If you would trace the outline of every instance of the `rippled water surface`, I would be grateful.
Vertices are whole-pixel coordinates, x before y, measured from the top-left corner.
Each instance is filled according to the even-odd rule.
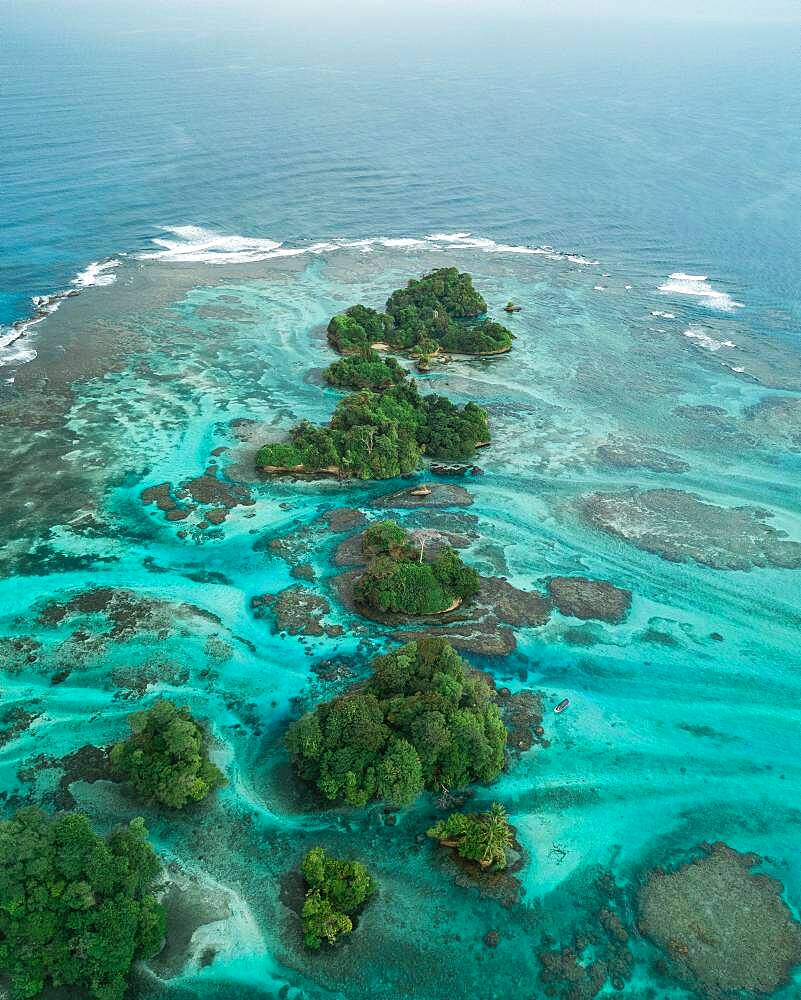
[[[762,35],[729,35],[702,61],[698,39],[684,39],[685,73],[668,72],[669,52],[648,32],[632,47],[591,48],[588,38],[558,35],[581,63],[556,54],[546,31],[512,39],[496,26],[435,53],[421,40],[414,70],[385,55],[384,38],[357,69],[338,48],[302,55],[276,41],[192,35],[170,63],[154,39],[87,48],[87,71],[77,75],[73,35],[53,57],[47,89],[34,73],[32,38],[17,24],[5,121],[16,123],[18,146],[1,154],[11,188],[2,252],[9,263],[0,398],[3,503],[0,515],[0,786],[6,811],[26,801],[84,808],[102,828],[143,809],[113,783],[94,781],[86,746],[106,746],[124,732],[126,715],[158,695],[177,698],[210,723],[229,784],[211,801],[178,817],[145,809],[149,830],[181,893],[166,952],[135,977],[135,993],[177,997],[496,997],[544,995],[540,954],[581,941],[584,965],[602,954],[610,976],[599,988],[634,998],[694,995],[638,930],[636,894],[648,869],[682,862],[704,840],[760,854],[794,914],[801,901],[801,869],[797,864],[801,682],[801,362],[797,325],[798,190],[776,130],[796,69],[778,36],[768,60]],[[506,655],[465,654],[501,687],[540,693],[545,743],[515,758],[494,787],[476,789],[478,803],[505,802],[525,858],[511,878],[470,882],[422,836],[437,810],[428,798],[388,820],[382,808],[320,810],[293,780],[281,739],[288,720],[363,675],[371,657],[391,642],[390,630],[357,617],[339,603],[333,553],[343,538],[321,516],[340,506],[383,517],[377,499],[410,483],[266,483],[252,472],[256,445],[302,418],[325,420],[339,396],[318,378],[333,356],[324,336],[329,315],[356,300],[376,306],[409,277],[446,263],[468,269],[496,315],[510,298],[523,308],[508,321],[518,338],[510,355],[454,363],[425,377],[426,387],[489,409],[494,443],[480,455],[484,475],[463,480],[471,505],[397,512],[404,524],[444,526],[467,536],[463,556],[483,573],[540,592],[555,575],[604,579],[632,592],[631,609],[618,625],[553,613],[544,626],[519,628]],[[364,857],[381,886],[353,936],[338,949],[311,956],[301,945],[290,870],[312,843]],[[321,635],[283,635],[252,599],[301,584],[329,603]],[[178,515],[152,502],[163,483],[179,494]],[[443,101],[474,109],[470,133]],[[29,304],[29,297],[72,289],[81,294]],[[624,948],[608,927],[611,910],[627,934]],[[508,60],[477,57],[505,40]],[[38,309],[40,322],[24,330],[9,325]],[[615,69],[623,50],[629,59],[623,87]],[[311,583],[292,571],[310,565]]]

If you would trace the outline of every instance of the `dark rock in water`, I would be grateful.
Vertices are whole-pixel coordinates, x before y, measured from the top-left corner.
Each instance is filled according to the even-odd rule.
[[[510,751],[516,754],[528,751],[535,742],[542,744],[543,729],[540,724],[543,716],[542,699],[536,692],[525,689],[513,694],[506,687],[497,690],[498,702],[503,720],[509,734],[507,744]]]
[[[498,620],[506,624],[517,626],[540,626],[547,622],[549,615],[549,602],[539,593],[520,590],[501,577],[482,577],[480,581],[480,589],[475,601],[491,611]]]
[[[295,578],[311,582],[315,580],[316,574],[313,566],[309,564],[299,564],[291,568],[290,575]]]
[[[329,511],[322,515],[322,519],[326,522],[330,530],[336,532],[342,532],[361,527],[366,524],[366,518],[363,512],[357,509],[345,507],[341,507]]]
[[[483,937],[484,944],[488,947],[493,948],[497,947],[500,940],[500,936],[498,932],[494,930],[490,930]]]
[[[460,464],[442,464],[438,463],[430,465],[430,470],[433,474],[441,476],[452,476],[450,477],[464,476],[469,472],[472,466]]]
[[[65,602],[52,601],[44,605],[37,618],[38,624],[50,628],[56,627],[76,616],[103,615],[112,627],[103,637],[113,641],[125,641],[142,632],[153,632],[164,638],[180,627],[182,622],[197,618],[221,625],[220,619],[212,613],[193,605],[165,602],[141,596],[131,591],[105,587],[80,592]]]
[[[714,641],[719,642],[725,641],[723,635],[717,632],[711,632],[709,638]]]
[[[613,623],[619,623],[624,619],[631,605],[632,592],[617,587],[607,581],[593,580],[582,577],[554,577],[547,582],[548,590],[556,606],[563,615],[586,620],[590,619]]]
[[[470,652],[487,656],[506,656],[516,649],[516,641],[513,630],[494,623],[477,621],[456,622],[442,627],[417,629],[413,631],[394,631],[391,637],[400,642],[409,642],[421,633],[446,639],[456,649],[461,652]]]
[[[26,768],[21,770],[19,776],[22,781],[35,783],[37,775],[44,771],[61,771],[61,776],[53,788],[52,779],[48,778],[47,783],[51,788],[42,796],[43,802],[54,807],[58,810],[72,810],[75,806],[75,800],[70,789],[73,782],[82,781],[89,783],[112,780],[109,762],[109,748],[87,744],[60,758],[46,755],[41,755],[33,759]]]
[[[366,558],[363,551],[362,543],[363,535],[360,533],[344,540],[338,545],[334,552],[332,559],[335,566],[344,567],[351,567],[364,566],[366,563]]]
[[[299,585],[295,585],[280,592],[272,604],[277,630],[292,635],[318,636],[327,635],[331,636],[341,634],[341,627],[329,625],[321,620],[330,610],[330,604],[325,598]],[[255,598],[262,601],[261,608],[268,604],[265,599]]]
[[[0,669],[9,674],[14,674],[37,662],[42,648],[39,641],[29,636],[17,636],[15,637],[0,637]]]
[[[639,548],[675,562],[696,562],[716,569],[749,570],[755,567],[801,568],[801,543],[788,538],[787,533],[768,524],[771,512],[750,506],[724,507],[708,502],[696,495],[673,489],[643,490],[634,489],[618,493],[596,493],[583,498],[581,512],[590,524]]]
[[[672,974],[710,997],[729,996],[742,992],[767,994],[788,981],[792,969],[801,962],[801,927],[782,898],[783,886],[771,876],[751,872],[763,860],[755,854],[741,854],[721,842],[702,846],[705,853],[671,872],[658,868],[650,872],[637,898],[640,930],[663,950]]]
[[[29,711],[19,704],[5,708],[0,714],[0,749],[27,730],[42,713]]]
[[[674,408],[673,413],[677,416],[695,420],[708,421],[717,421],[728,416],[728,411],[721,407],[708,404],[703,404],[699,405],[684,405]]]
[[[563,1000],[591,1000],[600,995],[609,996],[609,986],[616,991],[622,991],[633,972],[633,958],[629,945],[630,934],[623,922],[627,907],[624,895],[609,873],[603,873],[590,883],[582,886],[582,908],[567,942],[561,945],[550,935],[542,935],[542,948],[537,955],[540,965],[540,981],[545,995]]]
[[[407,508],[428,507],[469,506],[473,504],[473,497],[467,490],[458,485],[432,482],[429,485],[430,493],[423,495],[415,495],[414,488],[407,489],[374,499],[373,506],[380,508],[393,508],[402,509]]]

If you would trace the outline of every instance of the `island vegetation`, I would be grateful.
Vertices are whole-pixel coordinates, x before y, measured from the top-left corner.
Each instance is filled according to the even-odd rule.
[[[406,531],[394,521],[386,520],[370,526],[363,534],[363,550],[369,557],[368,566],[354,587],[354,598],[374,610],[415,616],[441,613],[456,607],[479,591],[479,577],[477,572],[465,564],[451,546],[440,546],[432,557],[426,558],[424,538],[418,546]]]
[[[187,707],[179,707],[169,700],[159,700],[150,709],[129,715],[130,738],[113,746],[111,754],[112,773],[129,781],[135,793],[146,801],[153,801],[178,809],[203,799],[211,792],[225,783],[224,775],[208,758],[208,734],[193,718]]]
[[[343,861],[326,854],[322,847],[314,847],[306,855],[300,868],[306,884],[306,895],[302,912],[302,919],[305,945],[312,949],[319,949],[324,941],[334,944],[341,935],[350,933],[353,929],[352,917],[363,908],[366,901],[375,891],[375,882],[364,865],[357,861]]]
[[[455,849],[461,858],[478,863],[483,868],[493,866],[497,869],[504,869],[507,864],[507,850],[512,846],[514,839],[512,829],[509,825],[504,807],[495,801],[487,813],[470,813],[454,812],[426,832],[428,836],[438,841],[441,845]]]
[[[489,442],[490,436],[487,411],[471,402],[459,407],[443,396],[420,396],[415,380],[405,376],[381,392],[366,388],[340,399],[328,426],[316,425],[304,420],[291,429],[288,441],[268,444],[259,449],[255,460],[257,468],[268,473],[329,474],[365,479],[382,479],[410,473],[418,468],[424,453],[436,459],[456,460],[470,457],[477,446]],[[357,367],[348,376],[342,369],[337,377],[354,377]],[[361,368],[363,378],[375,377]]]
[[[161,867],[148,841],[143,819],[139,818],[103,837],[93,831],[86,816],[75,812],[49,817],[34,806],[19,810],[11,819],[0,822],[0,976],[6,977],[12,1000],[36,997],[47,988],[71,987],[96,1000],[122,1000],[126,991],[129,973],[135,960],[153,956],[163,946],[165,914],[154,894],[155,882]]]
[[[424,789],[435,791],[463,787],[475,781],[490,782],[501,772],[505,762],[506,731],[491,687],[481,675],[469,667],[448,642],[437,637],[422,637],[372,661],[373,673],[363,684],[319,706],[290,725],[285,739],[299,776],[317,787],[327,799],[359,807],[378,797],[397,807],[413,802]]]
[[[471,276],[451,267],[437,269],[419,279],[411,279],[406,287],[392,292],[386,304],[386,310],[383,314],[360,303],[331,318],[328,328],[329,342],[342,354],[356,353],[379,342],[395,350],[415,352],[428,357],[440,350],[479,355],[501,353],[510,349],[514,335],[505,327],[486,317],[487,304],[473,285]]]
[[[382,358],[380,354],[370,347],[365,347],[357,353],[348,355],[334,362],[324,370],[323,375],[326,381],[334,387],[358,390],[363,389],[379,391],[400,383],[407,377],[407,373],[392,356]]]

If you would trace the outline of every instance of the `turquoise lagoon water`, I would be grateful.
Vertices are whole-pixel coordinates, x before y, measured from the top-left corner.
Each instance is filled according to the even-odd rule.
[[[186,702],[210,724],[229,783],[210,803],[179,817],[144,810],[153,839],[186,896],[165,955],[135,976],[134,992],[172,997],[411,997],[420,1000],[544,995],[537,952],[598,931],[601,873],[614,879],[614,907],[629,930],[633,967],[620,992],[629,998],[689,996],[637,932],[633,898],[646,870],[682,861],[703,840],[759,853],[796,914],[801,901],[798,843],[801,584],[801,504],[797,134],[787,117],[799,88],[797,34],[778,28],[540,24],[523,17],[392,24],[341,17],[321,34],[287,20],[240,30],[210,16],[152,22],[137,8],[125,21],[9,11],[4,28],[1,264],[0,440],[4,456],[0,518],[0,782],[5,812],[26,801],[83,807],[102,828],[143,810],[69,754],[119,738],[129,712],[163,694]],[[326,419],[338,395],[320,385],[319,372],[332,358],[323,330],[331,312],[358,300],[377,306],[406,278],[446,263],[470,270],[495,314],[511,297],[524,307],[508,321],[519,339],[507,357],[453,364],[424,379],[431,388],[489,408],[495,443],[480,455],[485,475],[466,480],[474,504],[443,513],[474,536],[465,559],[528,590],[559,574],[595,576],[632,590],[632,610],[619,626],[553,615],[544,627],[516,629],[512,654],[468,659],[507,687],[541,693],[547,746],[525,753],[476,801],[506,803],[526,854],[517,882],[477,887],[458,878],[421,835],[437,811],[427,798],[388,825],[381,808],[320,811],[293,782],[281,743],[287,720],[361,676],[389,636],[341,608],[331,585],[331,553],[342,536],[322,529],[321,514],[345,505],[379,516],[374,499],[408,484],[262,483],[252,473],[255,445],[301,418]],[[312,843],[364,857],[382,886],[352,937],[336,950],[310,956],[301,946],[288,872]],[[250,602],[298,582],[270,542],[287,538],[298,559],[311,564],[340,636],[282,637]],[[145,488],[194,480],[213,464],[223,482],[249,491],[221,525],[199,526],[206,506],[176,522],[141,500]],[[10,325],[31,315],[30,296],[81,290],[24,333]],[[572,703],[562,716],[549,711],[564,696]]]
[[[4,637],[3,700],[8,737],[0,756],[7,808],[27,799],[55,803],[67,753],[118,738],[128,712],[158,695],[177,696],[210,722],[229,784],[214,801],[180,818],[145,809],[149,827],[172,872],[208,901],[185,917],[189,931],[136,987],[170,996],[324,996],[450,996],[505,997],[511,983],[539,996],[537,952],[549,938],[566,943],[598,922],[594,878],[611,872],[632,929],[632,892],[648,867],[678,861],[700,842],[718,840],[762,855],[794,904],[801,898],[801,874],[794,860],[798,817],[799,577],[793,543],[801,539],[801,510],[791,484],[799,473],[797,406],[777,421],[767,400],[798,401],[797,358],[754,340],[741,311],[719,298],[658,291],[650,277],[613,264],[478,249],[454,238],[425,246],[341,249],[245,264],[132,260],[120,264],[114,286],[87,289],[39,326],[36,359],[20,367],[3,400],[3,447],[15,472],[6,487],[0,621]],[[314,374],[331,359],[323,324],[343,302],[378,302],[405,277],[446,261],[470,270],[495,311],[511,297],[525,308],[510,320],[518,337],[513,353],[493,360],[455,363],[425,380],[457,399],[476,398],[491,412],[495,444],[481,456],[486,475],[467,481],[474,504],[448,513],[471,519],[471,562],[528,590],[566,572],[610,580],[633,591],[632,611],[620,626],[554,616],[545,627],[516,630],[517,647],[509,656],[469,658],[503,685],[542,693],[547,747],[526,752],[478,801],[505,801],[527,856],[515,905],[459,881],[419,837],[436,811],[427,799],[386,825],[382,809],[318,811],[294,784],[280,742],[288,718],[362,674],[370,657],[387,643],[385,631],[342,610],[331,587],[331,552],[341,537],[322,528],[319,515],[337,506],[356,506],[376,518],[375,498],[406,484],[259,483],[251,472],[255,443],[302,418],[324,419],[337,397]],[[382,885],[352,939],[331,954],[304,953],[284,874],[314,842],[363,855]],[[677,563],[601,529],[587,515],[587,495],[663,489],[696,494],[719,509],[763,507],[769,518],[717,523],[710,507],[652,515],[654,531],[691,546],[695,558]],[[325,621],[345,626],[342,636],[286,637],[252,612],[250,598],[298,583],[268,543],[288,536],[318,575],[311,588],[331,602]],[[256,503],[234,507],[223,525],[201,528],[202,509],[175,523],[140,498],[147,486],[191,481],[214,462],[225,480],[246,486]],[[113,785],[82,781],[79,767],[69,790],[102,827],[143,810]],[[655,970],[653,948],[634,936],[634,970],[624,995],[686,995]],[[102,587],[119,591],[120,612],[42,615],[42,608]],[[759,523],[787,532],[756,555],[748,540]],[[609,466],[596,449],[612,444],[625,450],[627,466]],[[719,346],[714,349],[685,332],[702,326]],[[570,710],[558,717],[549,708],[567,696]],[[496,950],[483,945],[489,929],[501,934]],[[749,569],[716,568],[745,556]],[[673,459],[662,472],[652,449]]]

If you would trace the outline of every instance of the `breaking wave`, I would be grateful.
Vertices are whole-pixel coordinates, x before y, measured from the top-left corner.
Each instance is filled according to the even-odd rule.
[[[658,286],[658,291],[666,295],[680,295],[694,297],[702,304],[711,309],[728,312],[743,307],[743,303],[737,302],[727,293],[714,288],[706,275],[694,275],[681,272],[675,272],[670,274],[665,282]]]

